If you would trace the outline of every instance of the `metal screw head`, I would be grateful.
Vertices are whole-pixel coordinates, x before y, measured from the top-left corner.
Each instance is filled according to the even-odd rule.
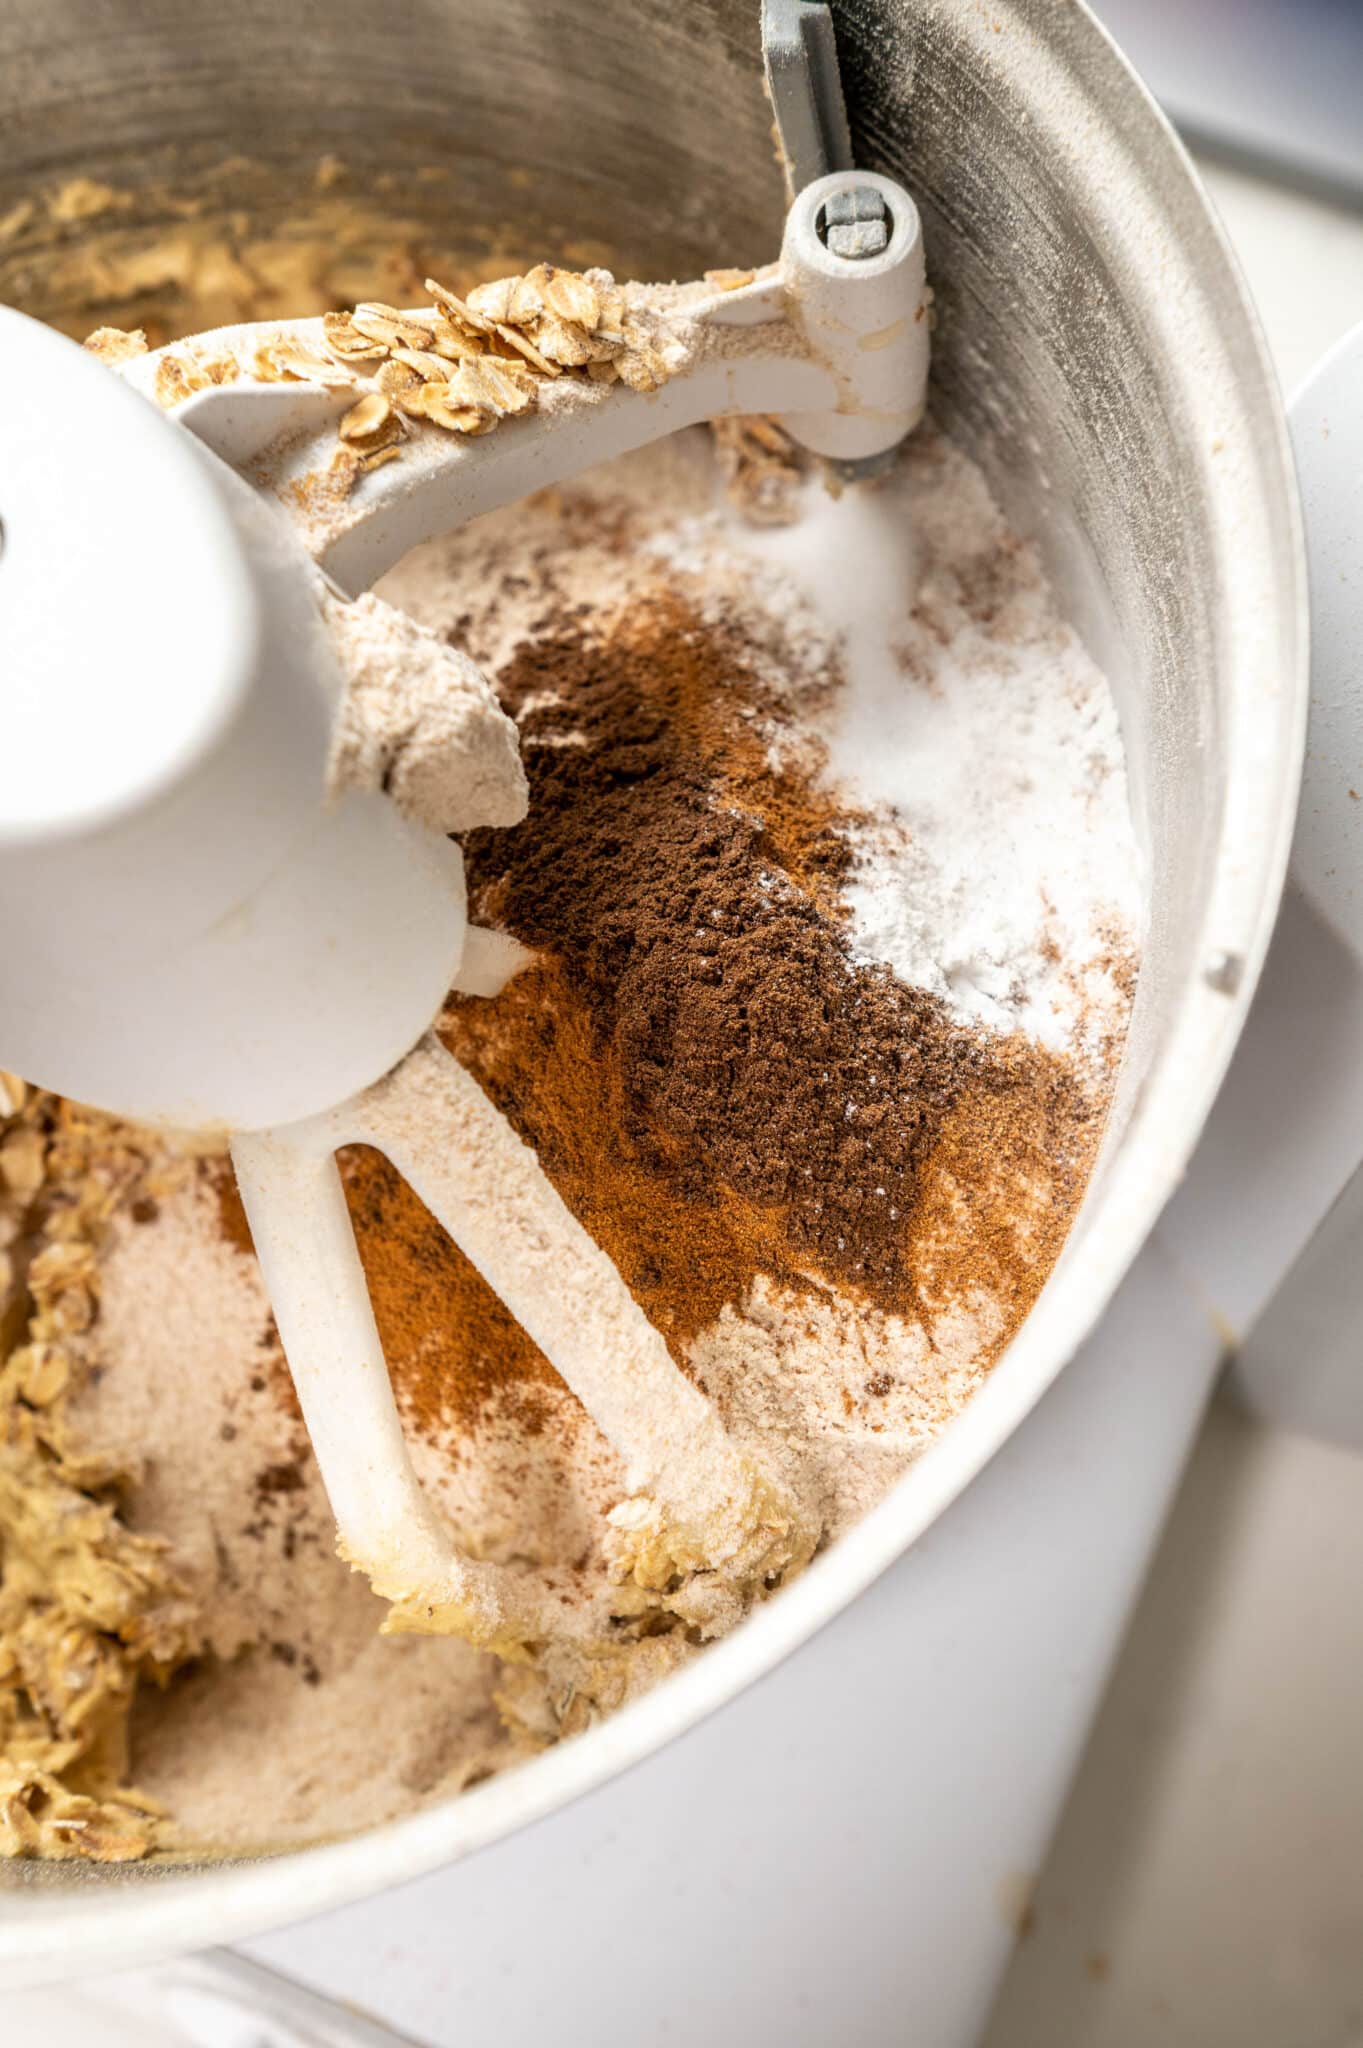
[[[834,195],[823,205],[818,224],[819,233],[831,253],[849,260],[859,260],[880,253],[888,246],[891,226],[884,198],[875,188],[854,187]]]
[[[1215,950],[1209,954],[1204,964],[1203,977],[1208,987],[1220,994],[1233,997],[1238,991],[1244,968],[1244,961],[1240,956],[1223,950]]]

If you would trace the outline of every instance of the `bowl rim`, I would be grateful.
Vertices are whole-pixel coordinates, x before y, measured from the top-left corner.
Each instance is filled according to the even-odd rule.
[[[1287,673],[1266,632],[1260,660],[1237,671],[1229,709],[1239,801],[1225,810],[1199,929],[1201,960],[1227,950],[1244,964],[1231,994],[1194,974],[1178,999],[1176,1023],[1131,1117],[1101,1189],[1104,1242],[1065,1268],[1063,1298],[1050,1282],[982,1388],[883,1500],[780,1595],[664,1684],[589,1731],[461,1795],[344,1840],[263,1857],[208,1865],[142,1867],[117,1882],[36,1880],[0,1892],[0,1983],[18,1986],[156,1961],[206,1944],[245,1939],[349,1903],[461,1859],[558,1810],[671,1743],[793,1655],[913,1544],[978,1475],[1028,1414],[1097,1323],[1177,1184],[1204,1125],[1248,1013],[1285,881],[1306,741],[1308,611],[1304,544],[1286,420],[1259,322],[1223,229],[1175,132],[1110,37],[1078,0],[1060,27],[1036,32],[1083,66],[1088,90],[1106,65],[1104,88],[1122,107],[1125,151],[1140,120],[1142,174],[1201,239],[1200,257],[1222,271],[1214,319],[1239,324],[1244,390],[1257,429],[1251,459],[1262,501],[1275,507],[1282,528],[1255,565],[1264,611],[1291,652]],[[1228,473],[1220,492],[1227,526],[1236,485]],[[1201,274],[1204,297],[1218,281]],[[1038,0],[1011,0],[1025,12]]]

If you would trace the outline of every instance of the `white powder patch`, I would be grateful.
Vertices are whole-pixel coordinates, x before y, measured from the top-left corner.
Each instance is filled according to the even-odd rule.
[[[945,443],[923,441],[889,481],[832,496],[817,480],[806,483],[800,522],[782,529],[743,528],[723,509],[691,517],[652,542],[666,561],[727,595],[737,564],[749,564],[749,599],[775,615],[806,672],[840,665],[844,679],[811,726],[827,747],[827,775],[864,816],[852,835],[858,861],[845,889],[857,959],[888,964],[902,980],[939,995],[958,1018],[1096,1059],[1122,1030],[1143,916],[1142,870],[1130,814],[1120,728],[1108,683],[1058,614],[1033,552],[1010,536],[977,471]]]

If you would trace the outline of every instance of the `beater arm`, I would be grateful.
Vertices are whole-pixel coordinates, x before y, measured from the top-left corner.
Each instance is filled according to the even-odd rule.
[[[922,419],[926,395],[930,327],[920,219],[909,195],[889,179],[843,171],[820,179],[800,193],[788,214],[780,262],[740,289],[683,294],[674,320],[683,361],[656,392],[561,378],[551,387],[555,405],[501,420],[495,433],[474,439],[427,427],[402,445],[401,459],[376,470],[345,498],[326,486],[338,421],[360,395],[352,373],[337,365],[338,384],[253,382],[249,371],[262,346],[283,341],[321,365],[329,354],[321,320],[225,328],[197,338],[200,353],[239,366],[236,378],[192,394],[174,407],[174,416],[207,446],[284,504],[308,551],[338,585],[353,593],[371,584],[415,545],[596,464],[708,419],[747,412],[776,415],[793,439],[817,455],[854,467],[883,460]],[[837,254],[827,216],[846,195],[883,204],[887,225],[883,249],[846,258]],[[149,396],[155,393],[171,348],[121,364],[120,374]],[[418,322],[432,318],[429,309],[404,316]]]
[[[535,1157],[475,1082],[432,1036],[384,1080],[335,1112],[280,1131],[237,1135],[232,1148],[238,1183],[310,1437],[337,1519],[341,1552],[396,1608],[391,1626],[429,1631],[453,1625],[476,1642],[507,1651],[565,1626],[552,1581],[541,1573],[477,1562],[456,1551],[436,1520],[410,1467],[334,1154],[352,1142],[373,1145],[388,1157],[561,1375],[624,1461],[630,1497],[613,1514],[613,1558],[621,1576],[655,1589],[682,1573],[719,1569],[750,1583],[804,1561],[810,1546],[790,1508],[728,1440],[712,1406],[680,1372],[609,1259],[563,1204]]]

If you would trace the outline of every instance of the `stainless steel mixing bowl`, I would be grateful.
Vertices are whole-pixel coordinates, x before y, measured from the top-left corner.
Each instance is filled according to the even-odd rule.
[[[1101,1312],[1182,1170],[1240,1029],[1277,904],[1292,824],[1305,716],[1304,580],[1284,425],[1259,336],[1216,224],[1176,141],[1089,14],[1060,0],[834,0],[859,160],[908,184],[923,208],[937,308],[935,401],[940,420],[982,464],[1016,523],[1040,540],[1067,607],[1117,689],[1150,874],[1151,924],[1129,1053],[1105,1150],[1071,1242],[1032,1316],[970,1409],[873,1515],[735,1637],[607,1726],[449,1805],[357,1840],[263,1864],[173,1874],[9,1869],[0,1903],[0,1969],[12,1977],[116,1963],[288,1920],[469,1851],[642,1756],[768,1668],[855,1594],[942,1511],[1034,1403]],[[0,0],[0,296],[78,326],[90,299],[128,292],[94,261],[185,232],[223,256],[246,237],[288,254],[292,222],[339,190],[421,253],[480,262],[496,247],[575,260],[598,253],[649,277],[767,258],[777,249],[783,204],[760,77],[756,0],[389,0],[234,0]],[[182,285],[151,261],[138,288],[173,320]]]

